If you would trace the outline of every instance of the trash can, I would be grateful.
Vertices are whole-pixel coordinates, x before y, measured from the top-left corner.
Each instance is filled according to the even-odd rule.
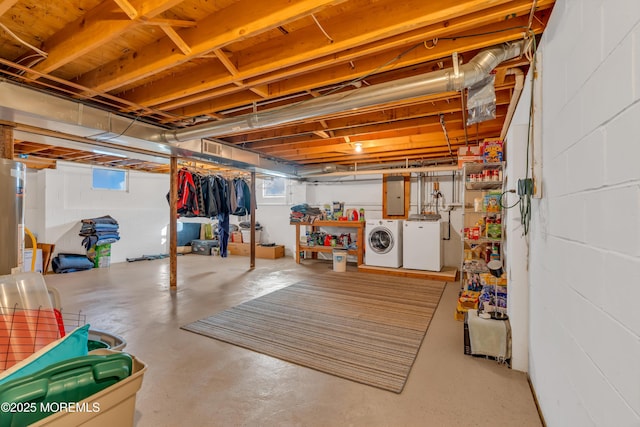
[[[333,271],[338,272],[346,272],[347,253],[347,249],[333,249]]]

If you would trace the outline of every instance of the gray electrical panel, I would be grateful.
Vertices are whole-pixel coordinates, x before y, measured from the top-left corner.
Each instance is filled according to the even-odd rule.
[[[391,216],[401,216],[405,215],[405,201],[404,176],[388,176],[386,179],[387,196],[386,215]]]

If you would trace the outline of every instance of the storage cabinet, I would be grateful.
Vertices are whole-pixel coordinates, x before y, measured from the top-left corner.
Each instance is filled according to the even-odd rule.
[[[496,259],[503,260],[504,234],[504,227],[502,223],[502,211],[501,198],[503,190],[503,178],[504,162],[498,163],[465,163],[463,167],[463,229],[461,235],[463,249],[461,271],[461,289],[466,290],[478,290],[480,283],[476,283],[479,274],[488,272],[486,265],[489,261]]]

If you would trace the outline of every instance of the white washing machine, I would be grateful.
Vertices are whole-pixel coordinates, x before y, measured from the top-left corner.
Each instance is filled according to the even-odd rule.
[[[403,220],[389,220],[382,219],[378,220],[367,220],[365,226],[365,237],[366,241],[365,256],[365,265],[395,268],[401,267],[403,260],[402,225]]]
[[[441,220],[435,221],[405,221],[403,233],[403,268],[410,269],[434,271],[441,271],[443,264],[443,246]]]

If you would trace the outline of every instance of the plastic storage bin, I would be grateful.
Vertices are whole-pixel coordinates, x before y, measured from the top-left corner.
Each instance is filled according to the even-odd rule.
[[[134,425],[136,395],[142,384],[144,374],[147,368],[145,364],[133,355],[132,374],[127,378],[111,386],[80,401],[77,405],[85,405],[92,408],[94,403],[99,403],[100,412],[59,412],[51,415],[33,424],[32,426],[63,427],[77,426],[90,427],[106,427],[119,426],[126,427]],[[105,349],[92,351],[90,354],[108,354],[117,352]]]
[[[202,255],[211,255],[212,249],[213,247],[217,247],[219,245],[218,240],[201,240],[197,239],[192,241],[191,244],[192,249],[192,253]]]
[[[126,341],[122,337],[98,330],[89,329],[88,334],[88,340],[104,344],[107,346],[102,348],[107,348],[113,350],[120,351],[124,349],[126,345]]]
[[[94,400],[91,404],[77,406],[76,402],[91,397],[113,385],[117,384],[130,376],[132,372],[133,359],[129,354],[118,352],[106,354],[93,354],[86,356],[76,357],[52,364],[32,374],[11,380],[0,386],[0,401],[24,410],[6,411],[0,420],[0,427],[7,427],[17,425],[28,425],[65,410],[71,403],[75,410],[97,414],[101,412],[101,402]]]

